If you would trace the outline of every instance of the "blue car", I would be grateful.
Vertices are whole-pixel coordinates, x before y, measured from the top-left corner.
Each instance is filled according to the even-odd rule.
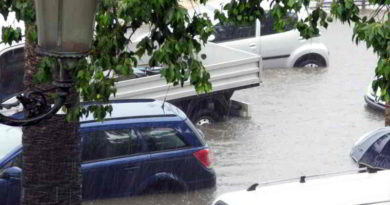
[[[128,196],[157,191],[185,191],[211,187],[215,187],[216,179],[215,173],[211,167],[210,151],[204,140],[203,135],[191,122],[182,111],[169,103],[152,100],[127,100],[112,102],[113,112],[104,122],[97,122],[91,118],[81,119],[80,132],[82,139],[82,167],[83,199],[91,199]],[[22,151],[21,140],[22,133],[21,128],[9,127],[2,125],[0,131],[0,205],[18,205],[21,192],[20,178],[23,167],[21,156]]]

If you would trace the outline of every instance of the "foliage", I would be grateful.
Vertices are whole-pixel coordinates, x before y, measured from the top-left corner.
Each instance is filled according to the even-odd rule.
[[[15,12],[17,21],[23,20],[27,24],[35,24],[35,13],[33,3],[33,1],[29,0],[0,0],[0,13],[6,21],[10,12]],[[21,41],[23,36],[22,32],[20,28],[6,27],[2,27],[2,37],[0,42],[11,44],[13,42],[17,42]],[[36,32],[31,34],[27,34],[28,39],[36,40]]]
[[[206,15],[200,14],[190,17],[185,9],[175,0],[146,1],[142,0],[101,0],[99,6],[96,17],[96,25],[93,46],[87,59],[82,59],[74,66],[67,68],[73,70],[77,90],[84,101],[107,102],[110,96],[116,94],[115,84],[117,76],[127,76],[132,74],[132,68],[136,67],[138,59],[146,54],[151,56],[149,66],[164,65],[161,75],[165,77],[166,81],[175,85],[183,85],[188,79],[198,93],[211,91],[210,76],[201,62],[200,57],[205,59],[205,55],[200,53],[202,47],[214,30],[210,20]],[[6,18],[10,11],[16,12],[17,19],[30,23],[35,21],[35,16],[31,0],[1,0],[0,5],[0,12]],[[111,111],[111,107],[103,106],[93,106],[70,111],[67,118],[76,118],[80,115],[92,113],[97,119],[104,119],[106,113]],[[55,64],[53,59],[45,58],[41,62],[39,72],[35,78],[36,82],[51,82],[51,69]],[[3,42],[10,44],[21,40],[21,32],[20,28],[5,27],[2,36]],[[138,43],[137,47],[131,46],[131,35],[145,25],[149,25],[151,29],[150,35],[145,37]],[[32,41],[36,40],[36,33],[25,35]]]

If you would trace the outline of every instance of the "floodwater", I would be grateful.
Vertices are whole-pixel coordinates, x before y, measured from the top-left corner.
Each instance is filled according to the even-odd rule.
[[[209,205],[216,197],[225,192],[244,189],[257,182],[265,182],[298,177],[302,175],[313,175],[340,172],[357,168],[349,156],[350,149],[355,141],[366,132],[384,126],[383,114],[373,111],[366,106],[363,96],[374,74],[374,69],[376,62],[376,57],[371,50],[367,50],[364,44],[357,46],[351,41],[352,28],[338,23],[332,23],[327,31],[322,31],[323,41],[330,50],[330,64],[329,68],[311,69],[269,69],[264,72],[264,83],[259,87],[249,89],[236,92],[232,98],[252,104],[251,119],[234,118],[204,129],[205,135],[214,155],[214,168],[217,174],[217,185],[215,189],[179,194],[167,194],[87,202],[83,204],[100,204],[115,205],[130,204],[134,205],[143,204],[177,205],[181,204],[196,205]]]

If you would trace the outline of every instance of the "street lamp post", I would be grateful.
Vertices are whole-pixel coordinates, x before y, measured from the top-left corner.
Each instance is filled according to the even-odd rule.
[[[57,65],[54,71],[54,80],[53,84],[56,88],[56,98],[53,104],[49,104],[44,93],[40,91],[28,90],[17,96],[18,101],[23,105],[24,113],[24,117],[19,117],[7,116],[0,114],[0,123],[12,126],[24,126],[33,125],[44,119],[46,119],[57,113],[64,104],[69,91],[73,84],[71,74],[64,66],[73,63],[79,59],[86,56],[91,47],[95,22],[95,16],[98,0],[35,0],[36,20],[38,31],[38,42],[37,53],[45,56],[49,56],[57,58]],[[11,106],[0,104],[0,110]]]

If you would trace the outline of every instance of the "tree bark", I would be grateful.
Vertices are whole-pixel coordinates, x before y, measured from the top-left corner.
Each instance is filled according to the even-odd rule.
[[[23,148],[22,194],[21,205],[81,205],[81,173],[80,164],[81,142],[78,131],[79,127],[79,122],[67,122],[64,115],[56,115],[49,119],[42,121],[38,124],[33,126],[23,127],[23,136],[22,140]],[[34,84],[32,76],[36,73],[39,60],[34,51],[35,45],[27,40],[25,47],[25,71],[24,84],[26,88],[37,87],[42,88],[49,88],[51,85],[38,86]],[[73,88],[67,103],[68,107],[78,106],[79,102],[78,94]],[[26,33],[28,29],[36,29],[30,25],[26,25]]]
[[[390,126],[390,103],[388,103],[390,102],[386,103],[385,110],[385,126]]]

